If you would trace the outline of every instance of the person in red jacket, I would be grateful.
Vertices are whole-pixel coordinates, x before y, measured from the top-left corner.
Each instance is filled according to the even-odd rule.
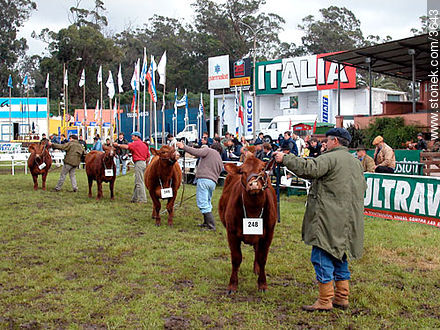
[[[150,154],[148,146],[141,140],[141,134],[136,131],[131,134],[133,142],[128,144],[122,144],[114,143],[113,145],[120,148],[124,149],[128,149],[132,154],[132,159],[134,163],[135,177],[135,183],[133,195],[131,201],[132,202],[144,203],[147,202],[146,195],[144,180],[144,174],[147,164],[150,159]]]

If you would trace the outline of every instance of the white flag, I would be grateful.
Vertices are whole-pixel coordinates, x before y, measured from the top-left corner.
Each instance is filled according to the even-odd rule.
[[[49,89],[49,73],[47,73],[47,76],[45,86],[46,89]]]
[[[83,69],[80,80],[79,81],[79,87],[83,87],[85,84],[85,69]]]
[[[66,69],[64,77],[64,85],[67,86],[68,86],[68,73]]]
[[[123,81],[121,68],[121,64],[119,65],[118,80],[118,87],[119,93],[123,93],[123,87],[122,89],[123,83]]]
[[[114,83],[112,75],[112,73],[109,69],[109,74],[108,79],[106,83],[106,87],[108,88],[108,95],[110,99],[114,99],[113,98],[115,94],[115,90]]]
[[[166,77],[166,65],[167,59],[166,52],[165,50],[157,67],[157,69],[160,79],[159,80],[159,84],[164,85],[165,87]]]
[[[98,121],[99,117],[99,100],[97,100],[97,102],[94,114],[94,118],[95,122]]]
[[[131,81],[131,86],[133,90],[139,91],[139,83],[140,75],[139,71],[140,67],[140,60],[138,59],[135,65],[134,71],[133,74]]]
[[[146,49],[144,46],[144,54],[142,67],[140,75],[140,82],[143,86],[145,83],[146,75],[148,70],[148,66],[146,53]]]
[[[102,83],[102,64],[99,68],[99,70],[97,76],[97,82],[98,84]]]

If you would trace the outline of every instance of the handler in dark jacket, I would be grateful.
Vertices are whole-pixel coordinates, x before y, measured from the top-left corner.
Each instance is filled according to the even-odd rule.
[[[350,134],[344,128],[335,128],[327,131],[328,143],[328,151],[316,158],[304,159],[291,154],[287,155],[279,152],[275,153],[276,162],[281,162],[290,170],[301,177],[313,179],[308,196],[306,210],[303,221],[302,238],[306,244],[313,246],[311,258],[319,285],[319,297],[312,306],[302,306],[306,311],[331,310],[333,306],[344,309],[348,307],[349,284],[350,274],[348,267],[347,255],[353,258],[361,257],[363,249],[364,226],[363,203],[366,184],[361,163],[350,154],[347,147],[351,140]]]
[[[69,142],[63,144],[49,143],[52,148],[62,150],[67,152],[64,158],[64,164],[61,171],[59,181],[55,187],[55,191],[59,192],[65,180],[67,174],[69,174],[72,187],[74,192],[77,192],[78,188],[75,175],[75,169],[80,165],[81,159],[85,151],[82,145],[78,141],[77,135],[70,135]]]

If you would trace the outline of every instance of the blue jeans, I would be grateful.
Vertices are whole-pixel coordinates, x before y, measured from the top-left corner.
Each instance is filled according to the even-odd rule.
[[[311,261],[315,269],[316,277],[317,281],[321,283],[327,283],[333,280],[337,281],[348,280],[350,279],[350,272],[348,266],[347,256],[344,254],[342,260],[337,259],[322,249],[316,246],[313,246],[311,256]]]
[[[122,175],[126,175],[127,169],[127,160],[122,160],[122,162],[118,156],[116,156],[114,157],[116,168],[116,175],[118,176],[120,172],[120,166],[122,163]]]
[[[196,195],[196,199],[197,205],[202,214],[207,213],[212,211],[212,206],[211,202],[213,191],[215,190],[216,184],[215,182],[209,179],[202,178],[198,178],[197,181]]]

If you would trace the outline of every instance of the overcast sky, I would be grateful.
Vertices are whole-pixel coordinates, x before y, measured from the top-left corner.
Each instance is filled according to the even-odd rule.
[[[414,27],[420,28],[419,16],[426,15],[426,0],[303,0],[268,0],[262,11],[278,14],[285,19],[284,31],[280,35],[281,41],[301,43],[301,33],[296,26],[301,23],[302,18],[310,14],[319,17],[319,9],[332,5],[349,8],[361,22],[361,28],[365,36],[372,34],[384,37],[389,34],[394,40],[411,36],[410,29]],[[176,18],[181,18],[190,21],[194,16],[191,6],[192,0],[104,0],[107,11],[105,14],[109,22],[108,32],[118,32],[129,26],[142,26],[153,14]],[[46,44],[31,38],[32,31],[40,32],[43,28],[47,27],[51,30],[56,31],[69,25],[69,8],[77,2],[73,0],[35,0],[38,9],[24,25],[21,30],[20,35],[28,40],[29,54],[43,54]],[[93,6],[93,0],[81,0],[82,7]]]

